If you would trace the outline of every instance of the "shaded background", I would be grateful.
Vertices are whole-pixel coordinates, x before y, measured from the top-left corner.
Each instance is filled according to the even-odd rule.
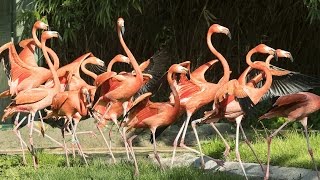
[[[118,53],[124,54],[116,33],[116,21],[119,16],[124,17],[126,30],[124,39],[139,63],[153,55],[160,47],[167,46],[172,50],[173,60],[170,64],[187,60],[192,61],[192,69],[210,60],[215,58],[209,50],[206,43],[207,30],[213,23],[217,23],[230,29],[232,36],[232,41],[224,35],[214,35],[212,39],[213,45],[226,57],[232,71],[231,78],[236,78],[247,66],[245,62],[245,56],[248,51],[259,43],[264,43],[274,48],[280,48],[291,52],[295,60],[294,64],[282,59],[278,62],[273,62],[273,64],[287,69],[301,72],[310,75],[318,76],[320,68],[318,61],[320,56],[319,41],[319,18],[318,1],[310,0],[299,1],[291,0],[280,1],[276,0],[261,1],[257,0],[241,0],[215,1],[203,0],[185,1],[179,0],[175,1],[157,0],[99,0],[95,1],[81,0],[57,0],[53,1],[41,0],[21,0],[15,4],[17,10],[15,22],[23,28],[21,36],[14,37],[17,42],[20,40],[31,36],[30,29],[37,18],[48,22],[52,29],[60,32],[63,37],[63,42],[53,41],[52,46],[59,56],[62,65],[66,64],[87,52],[91,52],[96,56],[108,63]],[[206,75],[208,80],[215,82],[223,75],[221,65],[216,65],[215,68],[209,70]],[[127,70],[130,66],[122,65],[117,65],[116,70]],[[315,115],[312,122],[314,126],[319,117]],[[264,56],[255,57],[263,61]],[[201,110],[197,115],[202,115]]]

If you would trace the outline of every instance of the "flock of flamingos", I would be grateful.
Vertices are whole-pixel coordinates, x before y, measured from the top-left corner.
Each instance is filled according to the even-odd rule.
[[[11,97],[11,103],[4,109],[3,121],[15,115],[15,132],[20,141],[22,150],[27,147],[32,154],[34,167],[38,165],[37,158],[34,151],[32,132],[37,129],[33,127],[36,114],[38,112],[42,126],[41,131],[45,136],[43,124],[48,121],[54,121],[63,120],[62,132],[63,140],[65,131],[71,132],[75,144],[86,164],[86,157],[82,151],[76,132],[77,125],[81,118],[91,116],[97,120],[97,126],[106,143],[113,161],[116,161],[111,150],[111,145],[106,139],[102,131],[108,121],[112,121],[117,127],[126,147],[128,159],[133,159],[135,167],[135,175],[139,174],[138,166],[132,145],[132,141],[139,133],[140,129],[151,129],[155,157],[162,168],[161,162],[157,152],[156,138],[169,126],[175,122],[181,114],[186,113],[187,117],[173,142],[173,153],[171,166],[174,162],[176,149],[178,145],[200,154],[202,167],[204,167],[204,162],[196,127],[200,123],[210,124],[217,133],[224,141],[226,148],[224,155],[228,156],[230,147],[214,125],[219,119],[225,118],[236,123],[236,157],[246,178],[246,172],[242,164],[239,151],[239,129],[246,140],[241,121],[245,115],[254,111],[254,106],[261,101],[275,97],[279,97],[268,112],[258,119],[268,119],[274,117],[286,117],[287,121],[283,125],[267,138],[268,146],[268,160],[266,170],[260,163],[262,170],[265,174],[265,179],[269,179],[270,146],[272,138],[288,123],[296,120],[300,121],[304,128],[309,152],[317,172],[317,168],[309,142],[307,130],[307,115],[316,111],[320,108],[320,97],[308,92],[304,92],[320,85],[320,81],[316,78],[280,68],[270,64],[272,59],[277,60],[281,57],[293,60],[290,52],[279,49],[276,50],[263,44],[259,44],[248,52],[246,56],[247,69],[236,79],[230,80],[230,70],[227,60],[213,47],[211,39],[213,34],[224,34],[231,38],[228,28],[215,24],[210,27],[207,34],[207,45],[217,60],[212,60],[190,72],[190,61],[172,65],[163,72],[150,71],[153,69],[151,61],[159,62],[163,64],[169,63],[170,55],[165,49],[158,52],[148,60],[139,65],[123,39],[124,27],[124,20],[120,17],[117,21],[117,31],[120,42],[127,56],[117,54],[109,63],[106,71],[98,75],[85,67],[89,64],[105,67],[105,63],[90,53],[84,54],[69,64],[59,67],[59,59],[55,51],[46,46],[46,40],[59,37],[58,31],[48,31],[48,25],[40,21],[35,22],[32,31],[33,38],[24,40],[18,44],[24,49],[18,54],[13,43],[9,42],[0,47],[0,53],[8,49],[9,62],[10,66],[5,70],[8,77],[9,89],[1,93],[0,97]],[[188,125],[193,114],[199,109],[208,103],[213,103],[211,111],[207,111],[202,118],[192,121],[191,124],[199,147],[199,151],[185,145],[184,141]],[[168,102],[153,102],[149,99],[153,93],[152,89],[162,77],[167,79],[171,92]],[[219,61],[222,65],[224,73],[218,83],[207,82],[204,76],[206,70]],[[117,62],[131,64],[134,70],[130,72],[112,72],[112,65]],[[29,139],[30,148],[20,135],[19,128],[26,119],[30,128]],[[37,65],[34,56],[36,46],[41,49],[49,69]],[[268,54],[266,61],[251,61],[251,56],[256,53]],[[79,76],[81,71],[94,79],[93,84],[89,84]],[[68,151],[65,140],[62,145],[65,151],[67,164],[69,166]],[[40,42],[36,34],[38,30],[42,30]],[[41,111],[46,109],[46,116],[42,118]],[[20,119],[20,113],[28,114]],[[122,121],[117,121],[119,117],[123,117]],[[23,159],[25,163],[25,155],[23,151]],[[129,132],[132,136],[126,137]],[[258,158],[251,147],[254,155]],[[246,141],[250,147],[250,143]]]

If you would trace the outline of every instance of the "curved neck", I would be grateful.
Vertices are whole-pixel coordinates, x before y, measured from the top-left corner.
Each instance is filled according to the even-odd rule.
[[[260,70],[264,72],[266,77],[266,81],[264,85],[260,88],[257,90],[261,91],[259,93],[261,96],[268,91],[271,86],[272,82],[272,75],[269,69],[265,65],[264,63],[252,63],[251,58],[252,55],[257,52],[255,48],[251,50],[250,50],[247,55],[246,57],[246,61],[249,66],[255,69],[256,69]]]
[[[207,44],[210,50],[220,61],[223,67],[223,69],[224,73],[222,78],[220,79],[219,83],[222,83],[223,84],[229,81],[230,75],[230,69],[228,63],[224,57],[213,47],[211,39],[213,33],[210,31],[208,31],[207,36]]]
[[[54,84],[53,89],[58,90],[56,91],[60,91],[60,83],[56,70],[55,70],[50,58],[47,51],[49,49],[45,44],[46,40],[42,40],[41,43],[42,51],[50,70],[52,72]]]
[[[59,59],[57,55],[52,49],[47,47],[46,49],[49,54],[53,60],[53,66],[55,70],[59,69],[59,64],[60,66],[59,61]]]
[[[274,58],[274,55],[269,55],[266,59],[265,63],[266,61],[266,66],[269,67],[270,65],[271,60]]]
[[[81,69],[83,72],[84,73],[89,76],[93,78],[95,80],[97,77],[97,75],[91,71],[89,71],[86,67],[85,68],[86,64],[91,63],[91,60],[96,57],[91,57],[87,59],[82,63],[81,64]]]
[[[143,78],[141,69],[140,69],[138,64],[136,60],[131,52],[125,43],[123,39],[122,35],[120,31],[120,27],[118,26],[117,32],[118,30],[118,35],[120,42],[124,49],[136,73],[136,78],[139,82],[143,83]]]
[[[39,48],[41,48],[41,44],[37,36],[36,31],[37,31],[36,27],[33,26],[32,31],[32,36],[36,44]]]
[[[179,111],[180,109],[180,101],[178,93],[174,85],[173,80],[172,78],[173,74],[170,70],[167,75],[167,80],[169,84],[171,90],[174,98],[174,109],[175,111]]]
[[[116,64],[116,59],[115,58],[111,60],[108,64],[107,68],[107,72],[111,72],[112,68],[114,64],[115,62]]]

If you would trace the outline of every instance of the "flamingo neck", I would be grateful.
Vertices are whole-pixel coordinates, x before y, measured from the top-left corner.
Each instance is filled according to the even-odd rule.
[[[53,60],[53,66],[55,70],[59,69],[59,64],[60,66],[59,61],[59,59],[57,55],[52,49],[47,47],[47,49],[46,49],[49,54]]]
[[[56,72],[47,51],[49,49],[45,44],[46,40],[42,40],[41,43],[42,51],[50,70],[52,72],[54,85],[53,88],[54,89],[58,92],[60,91],[60,83],[57,72]]]
[[[211,52],[218,58],[221,63],[222,64],[224,73],[222,78],[220,79],[219,83],[222,83],[223,84],[229,81],[230,75],[230,69],[227,61],[224,57],[223,55],[222,55],[213,47],[211,39],[213,33],[210,31],[208,31],[207,36],[207,44]]]
[[[174,85],[173,80],[172,78],[173,74],[170,70],[167,75],[167,80],[169,84],[171,90],[174,98],[174,111],[179,111],[180,109],[180,101],[178,93]]]
[[[140,69],[138,64],[136,60],[131,52],[124,41],[122,35],[120,31],[120,27],[118,25],[118,34],[120,42],[126,53],[136,73],[136,79],[141,83],[143,83],[143,78],[141,69]]]
[[[36,33],[37,29],[37,28],[33,26],[32,31],[32,36],[36,44],[39,48],[41,48],[41,44],[38,38]]]
[[[111,72],[112,70],[112,66],[113,68],[114,63],[116,63],[116,60],[114,59],[112,59],[109,63],[107,67],[107,72]]]
[[[84,73],[89,76],[93,78],[95,80],[97,77],[97,75],[91,71],[90,71],[86,68],[86,64],[91,63],[91,60],[94,58],[91,57],[87,59],[82,63],[81,64],[81,69],[83,72]]]
[[[257,89],[261,92],[258,93],[262,96],[261,97],[270,89],[272,82],[272,75],[270,71],[267,66],[263,63],[252,63],[252,62],[251,58],[253,54],[257,52],[258,51],[254,48],[255,49],[250,50],[247,55],[246,57],[246,61],[249,66],[255,69],[256,69],[260,70],[264,72],[266,77],[266,81],[264,85],[260,88]]]

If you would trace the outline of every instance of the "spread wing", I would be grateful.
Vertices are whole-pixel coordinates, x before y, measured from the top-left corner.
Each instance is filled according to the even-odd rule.
[[[269,99],[273,97],[281,96],[291,94],[297,93],[303,91],[307,91],[316,87],[320,87],[320,79],[318,78],[307,75],[297,72],[290,71],[271,65],[270,66],[271,68],[278,71],[282,71],[284,73],[279,73],[275,75],[272,76],[273,81],[269,91],[262,97],[261,101],[264,100]]]

